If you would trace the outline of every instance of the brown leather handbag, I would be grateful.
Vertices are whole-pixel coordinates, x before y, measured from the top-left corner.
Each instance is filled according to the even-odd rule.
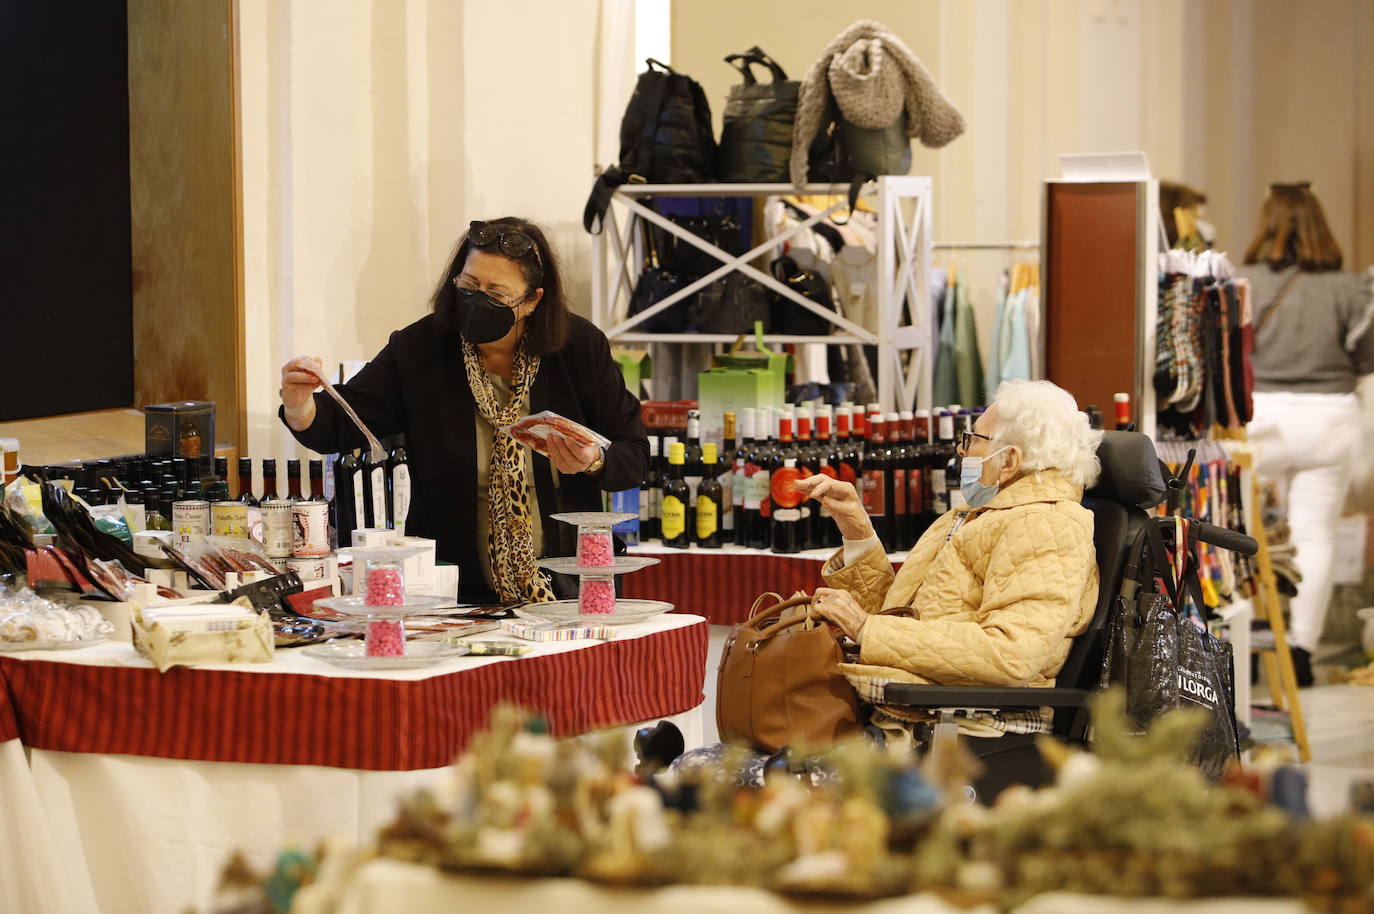
[[[838,632],[810,612],[811,597],[803,595],[784,601],[777,594],[765,594],[756,600],[749,619],[734,629],[724,647],[717,680],[717,721],[720,739],[770,753],[788,745],[810,751],[822,749],[860,732],[859,698],[838,667],[845,660]],[[769,596],[779,601],[763,609],[758,608]],[[805,612],[787,613],[805,606]]]

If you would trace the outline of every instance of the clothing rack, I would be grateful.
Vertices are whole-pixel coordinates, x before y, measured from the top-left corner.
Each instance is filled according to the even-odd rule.
[[[1039,241],[1033,240],[1021,240],[1019,241],[964,241],[934,242],[932,248],[939,250],[1039,250],[1041,246]]]

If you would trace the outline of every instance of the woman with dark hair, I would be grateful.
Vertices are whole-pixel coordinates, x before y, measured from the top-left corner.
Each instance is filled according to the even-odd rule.
[[[1293,655],[1300,685],[1312,684],[1311,655],[1317,646],[1332,590],[1335,536],[1360,440],[1361,411],[1355,393],[1358,378],[1374,370],[1374,283],[1370,276],[1341,271],[1342,254],[1329,229],[1320,204],[1307,182],[1271,185],[1261,213],[1259,230],[1247,251],[1241,273],[1250,283],[1256,330],[1254,416],[1248,437],[1261,446],[1260,473],[1278,483],[1286,505],[1302,581],[1291,604]]]
[[[550,519],[557,512],[601,510],[601,492],[637,488],[647,472],[648,446],[638,401],[627,390],[603,332],[569,311],[558,262],[541,228],[523,219],[508,217],[469,225],[432,296],[433,313],[392,334],[387,346],[351,380],[338,389],[378,438],[404,431],[410,460],[413,495],[405,532],[437,539],[437,558],[460,566],[460,593],[473,601],[545,601],[574,595],[535,566],[538,557],[574,554],[574,529]],[[298,357],[282,367],[282,418],[300,443],[323,454],[367,445],[335,401],[317,389],[318,358]],[[613,443],[605,450],[552,438],[550,459],[534,453],[497,429],[541,410],[550,410],[599,432]]]

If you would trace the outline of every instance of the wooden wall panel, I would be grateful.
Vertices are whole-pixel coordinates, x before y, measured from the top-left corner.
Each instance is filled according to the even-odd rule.
[[[136,406],[179,399],[203,399],[217,402],[217,439],[238,444],[243,430],[243,344],[235,161],[234,10],[233,0],[128,0],[130,153]]]
[[[1110,422],[1114,393],[1129,392],[1138,411],[1141,393],[1137,388],[1137,330],[1139,193],[1133,182],[1095,184],[1051,183],[1046,185],[1045,294],[1044,322],[1046,378],[1073,394],[1081,407],[1097,405]]]

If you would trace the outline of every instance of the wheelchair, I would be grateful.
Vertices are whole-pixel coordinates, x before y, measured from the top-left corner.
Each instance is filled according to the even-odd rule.
[[[1094,545],[1099,574],[1099,597],[1087,629],[1075,639],[1053,687],[982,687],[923,685],[894,681],[881,684],[881,700],[874,705],[923,712],[933,718],[926,747],[931,750],[958,739],[958,715],[973,712],[1026,712],[1048,707],[1053,715],[1050,733],[1065,743],[1086,744],[1090,731],[1090,701],[1100,688],[1106,656],[1109,626],[1120,597],[1133,598],[1153,571],[1149,563],[1140,564],[1144,572],[1131,576],[1132,552],[1142,544],[1147,524],[1173,525],[1173,518],[1161,518],[1153,513],[1173,490],[1184,488],[1187,468],[1176,479],[1167,473],[1149,437],[1138,432],[1106,431],[1098,450],[1101,472],[1098,482],[1084,494],[1083,504],[1094,515]],[[1007,740],[1020,751],[975,753],[989,770],[985,783],[1002,785],[1043,782],[1045,771],[1033,772],[1034,739],[1009,735],[984,741],[989,747]],[[654,771],[682,753],[682,738],[664,724],[640,731],[634,743],[642,771]],[[1199,540],[1246,555],[1255,555],[1259,544],[1248,535],[1196,521],[1192,526]],[[783,766],[787,760],[775,757],[771,762]]]

